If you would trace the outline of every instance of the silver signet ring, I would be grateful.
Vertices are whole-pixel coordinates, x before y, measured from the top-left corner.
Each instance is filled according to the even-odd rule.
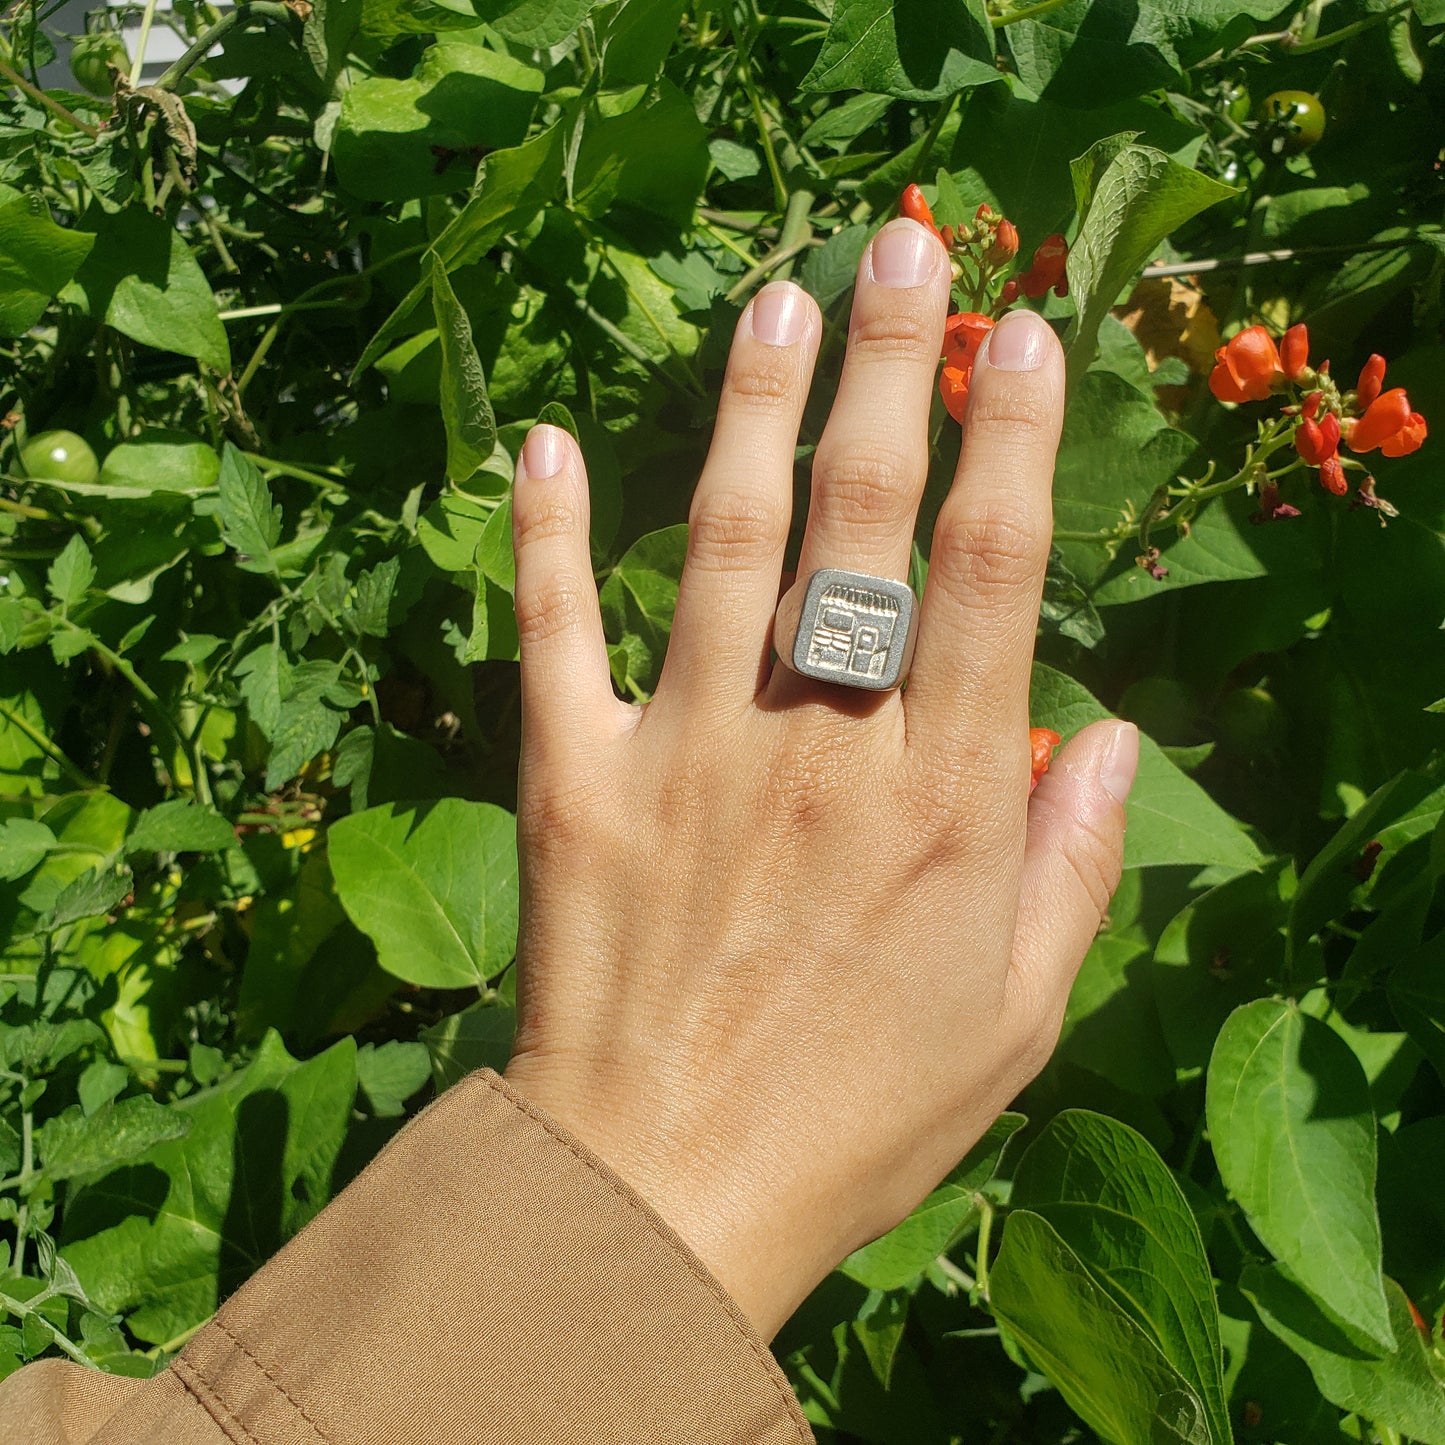
[[[882,691],[898,687],[907,676],[916,640],[918,607],[911,587],[896,580],[834,569],[821,569],[795,583],[779,602],[774,625],[774,647],[780,661],[801,676],[855,688]]]

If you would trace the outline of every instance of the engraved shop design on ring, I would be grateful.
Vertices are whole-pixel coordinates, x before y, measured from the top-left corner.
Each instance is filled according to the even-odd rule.
[[[863,689],[888,690],[903,682],[913,651],[917,614],[915,595],[907,585],[891,579],[833,569],[821,569],[794,586],[779,605],[774,642],[780,660],[796,672],[815,679]]]

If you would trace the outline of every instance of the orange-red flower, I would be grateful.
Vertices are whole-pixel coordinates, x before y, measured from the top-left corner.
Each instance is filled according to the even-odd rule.
[[[1061,297],[1067,295],[1068,287],[1066,272],[1068,245],[1062,234],[1054,233],[1045,239],[1036,250],[1029,270],[1017,278],[1020,290],[1029,298],[1039,298],[1052,288]]]
[[[1422,415],[1412,410],[1404,388],[1394,388],[1384,392],[1371,402],[1364,414],[1351,427],[1345,439],[1353,451],[1364,453],[1379,448],[1386,457],[1399,457],[1412,453],[1421,446],[1427,435],[1427,423]]]
[[[1286,378],[1292,382],[1297,382],[1308,366],[1309,339],[1307,329],[1303,324],[1296,324],[1288,329],[1281,341],[1279,350],[1282,370]]]
[[[1005,218],[998,222],[992,241],[985,253],[985,259],[990,265],[999,266],[1011,260],[1017,255],[1019,247],[1019,238],[1017,230],[1013,223]]]
[[[900,214],[925,226],[943,243],[943,237],[934,221],[933,215],[920,186],[915,183],[911,183],[904,188],[899,201],[899,210]]]
[[[1210,389],[1219,400],[1238,403],[1266,399],[1283,374],[1279,354],[1274,342],[1263,325],[1255,325],[1241,331],[1215,352],[1216,364],[1209,378]]]
[[[1031,760],[1030,795],[1034,791],[1041,779],[1049,768],[1054,748],[1061,742],[1060,734],[1048,728],[1030,728],[1029,737]]]
[[[1336,456],[1341,436],[1341,425],[1338,417],[1333,413],[1328,413],[1318,422],[1306,415],[1295,432],[1295,447],[1300,457],[1309,464],[1319,466],[1329,459]]]
[[[1337,456],[1332,456],[1325,459],[1319,466],[1319,480],[1324,489],[1336,496],[1344,496],[1348,490],[1348,484],[1342,464]]]
[[[1356,403],[1362,411],[1367,410],[1380,395],[1386,368],[1386,360],[1380,354],[1371,354],[1361,370],[1356,389]]]
[[[944,364],[939,378],[939,391],[950,416],[961,423],[964,418],[971,375],[979,348],[994,324],[991,318],[975,312],[960,312],[949,316],[946,321],[942,352]]]

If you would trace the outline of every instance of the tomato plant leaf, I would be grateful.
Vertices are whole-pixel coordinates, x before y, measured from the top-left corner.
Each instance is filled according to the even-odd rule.
[[[40,320],[51,300],[69,282],[94,245],[94,236],[57,225],[40,197],[20,197],[0,204],[0,336],[20,337]]]
[[[192,1123],[183,1112],[163,1106],[144,1094],[105,1104],[89,1116],[75,1105],[46,1121],[35,1137],[41,1167],[47,1178],[59,1181],[115,1167],[127,1162],[161,1142],[185,1137]]]
[[[236,846],[237,840],[232,825],[212,807],[181,798],[169,800],[145,811],[136,821],[126,840],[126,852],[213,852]]]
[[[1265,998],[1238,1008],[1221,1029],[1208,1069],[1206,1107],[1211,1142],[1224,1185],[1243,1208],[1255,1232],[1278,1261],[1364,1341],[1384,1351],[1396,1348],[1383,1286],[1381,1233],[1375,1202],[1376,1136],[1367,1080],[1351,1049],[1332,1029],[1289,1003]]]
[[[273,505],[268,487],[258,468],[235,446],[228,443],[223,452],[218,477],[219,485],[218,518],[223,539],[237,554],[237,565],[247,571],[276,572],[273,551],[280,536],[281,508]]]
[[[22,878],[40,863],[58,842],[50,827],[41,822],[23,817],[12,817],[0,824],[0,880],[12,882]]]
[[[47,592],[66,613],[81,603],[95,580],[96,570],[89,547],[80,533],[74,533],[47,570]]]
[[[431,987],[472,987],[496,975],[512,958],[516,945],[518,903],[515,819],[494,805],[449,798],[418,807],[378,806],[339,821],[330,830],[330,854],[338,894],[349,916],[375,943],[381,966],[398,978]]]

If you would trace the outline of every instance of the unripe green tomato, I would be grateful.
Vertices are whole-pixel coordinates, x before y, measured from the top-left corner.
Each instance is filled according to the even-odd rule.
[[[1297,90],[1281,90],[1268,95],[1261,104],[1258,114],[1262,146],[1266,153],[1274,155],[1291,155],[1310,149],[1318,143],[1325,130],[1325,111],[1318,98],[1309,92]]]
[[[1234,122],[1242,124],[1250,118],[1253,108],[1253,102],[1248,88],[1241,84],[1232,84],[1226,88],[1223,96],[1226,113]]]
[[[1215,734],[1223,752],[1239,759],[1251,759],[1278,752],[1287,740],[1287,719],[1283,708],[1271,694],[1260,686],[1236,689],[1222,700],[1215,713]]]
[[[31,477],[62,483],[90,484],[95,482],[99,473],[98,461],[89,444],[76,433],[66,430],[52,430],[38,434],[27,441],[21,451],[20,458],[25,471]]]
[[[1147,677],[1132,684],[1121,697],[1117,710],[1120,715],[1134,722],[1149,736],[1166,745],[1188,745],[1200,741],[1200,731],[1197,721],[1198,709],[1191,691],[1177,680],[1166,677]]]
[[[86,91],[98,96],[109,96],[113,91],[113,76],[107,67],[110,62],[123,71],[129,68],[130,60],[124,41],[115,32],[101,32],[80,38],[71,49],[70,67],[76,80]]]

